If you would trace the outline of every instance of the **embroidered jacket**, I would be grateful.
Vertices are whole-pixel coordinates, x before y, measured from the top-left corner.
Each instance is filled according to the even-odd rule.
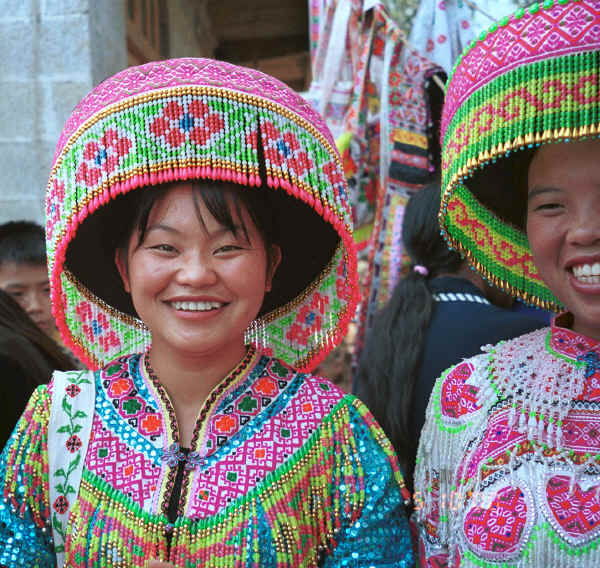
[[[420,442],[415,481],[420,554],[422,566],[600,566],[600,373],[600,343],[558,325],[556,319],[551,326],[487,348],[488,352],[466,360],[447,371],[437,382],[428,407],[426,423]]]
[[[145,370],[143,354],[116,359],[100,371],[67,373],[47,387],[38,387],[1,457],[0,476],[3,500],[0,505],[0,565],[50,567],[63,560],[68,567],[113,566],[142,567],[152,557],[170,561],[177,566],[289,566],[410,566],[413,560],[405,513],[402,476],[389,443],[363,404],[322,378],[299,373],[277,360],[251,350],[245,360],[213,390],[200,412],[192,447],[185,452],[177,445],[176,422],[165,390]],[[175,500],[176,518],[171,520],[174,488],[181,498]]]

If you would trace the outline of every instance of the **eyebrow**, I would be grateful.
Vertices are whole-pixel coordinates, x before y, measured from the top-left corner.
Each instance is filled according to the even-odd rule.
[[[241,228],[239,225],[234,225],[231,229],[227,227],[223,226],[219,229],[208,233],[209,237],[213,238],[221,236],[222,234],[231,233],[235,236],[240,232]],[[180,231],[174,227],[160,223],[156,223],[147,228],[146,235],[152,231],[157,230],[163,230],[170,233],[176,234],[180,234]]]
[[[527,200],[530,201],[532,198],[545,193],[557,193],[562,192],[562,190],[558,188],[550,187],[537,187],[530,191],[527,196]]]
[[[175,233],[179,233],[179,232],[176,228],[166,225],[159,223],[157,223],[150,226],[145,230],[147,234],[155,230],[163,230],[167,232]]]

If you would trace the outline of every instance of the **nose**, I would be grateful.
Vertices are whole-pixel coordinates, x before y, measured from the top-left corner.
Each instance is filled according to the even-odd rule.
[[[597,208],[589,207],[580,207],[572,217],[569,223],[567,238],[569,243],[574,245],[585,246],[600,244],[600,213]]]
[[[30,315],[37,315],[43,311],[43,299],[39,293],[34,290],[31,290],[26,293],[23,298],[23,306],[26,312]]]
[[[201,288],[213,285],[217,282],[218,278],[214,265],[210,258],[202,254],[196,253],[190,253],[181,257],[181,263],[177,270],[176,279],[178,283],[184,286],[195,288]]]

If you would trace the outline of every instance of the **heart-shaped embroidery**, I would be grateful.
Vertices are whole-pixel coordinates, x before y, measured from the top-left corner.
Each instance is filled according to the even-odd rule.
[[[525,488],[510,486],[506,486],[496,492],[488,507],[474,506],[467,511],[463,525],[463,532],[468,545],[476,554],[491,560],[508,558],[520,553],[528,537],[533,521],[533,503],[530,491]]]
[[[571,478],[567,475],[554,475],[548,479],[545,489],[546,515],[556,531],[562,538],[572,545],[578,546],[600,535],[600,479],[594,477],[584,484],[584,488],[578,483],[574,483],[571,490]]]
[[[458,420],[463,416],[479,410],[481,407],[478,402],[478,388],[472,385],[466,383],[473,371],[473,365],[467,361],[458,365],[448,373],[441,386],[441,395],[440,400],[441,412],[444,417],[454,420]]]

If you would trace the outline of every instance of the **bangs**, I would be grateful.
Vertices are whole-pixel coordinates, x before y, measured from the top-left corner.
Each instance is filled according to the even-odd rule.
[[[237,237],[241,231],[245,239],[249,242],[249,235],[242,211],[245,209],[267,246],[278,241],[274,215],[263,192],[260,196],[257,190],[217,182],[210,184],[191,182],[193,202],[197,218],[203,228],[207,227],[200,209],[200,199],[214,220]],[[150,214],[157,201],[163,198],[170,187],[162,185],[154,187],[141,193],[138,198],[138,203],[133,209],[137,211],[131,226],[131,230],[121,236],[117,248],[122,249],[126,247],[134,230],[138,231],[138,239],[137,246],[141,245],[145,237]]]

